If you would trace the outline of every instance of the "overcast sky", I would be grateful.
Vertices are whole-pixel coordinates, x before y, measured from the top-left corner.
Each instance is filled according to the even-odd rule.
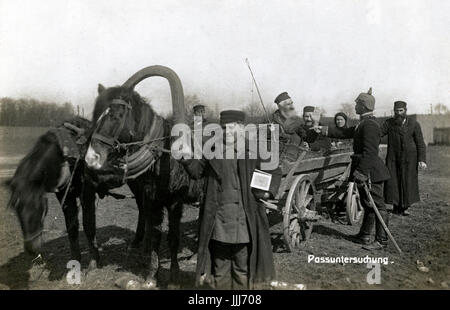
[[[36,1],[0,0],[0,97],[28,97],[84,105],[87,113],[91,111],[98,83],[110,86],[122,84],[128,77],[143,67],[156,64],[168,66],[177,72],[183,83],[185,94],[196,94],[207,104],[218,104],[220,108],[240,108],[252,100],[252,85],[250,75],[244,61],[247,56],[250,61],[266,105],[272,105],[274,99],[281,91],[288,91],[299,110],[305,105],[323,106],[329,114],[337,112],[341,103],[352,102],[360,92],[372,87],[379,116],[389,112],[395,100],[407,100],[410,113],[428,113],[431,103],[444,103],[450,106],[450,1],[442,0],[373,1],[367,0],[297,1],[242,1],[204,0],[86,1],[74,0]],[[164,114],[171,109],[168,83],[160,78],[151,78],[138,85],[137,90],[143,95],[151,99],[156,110]]]

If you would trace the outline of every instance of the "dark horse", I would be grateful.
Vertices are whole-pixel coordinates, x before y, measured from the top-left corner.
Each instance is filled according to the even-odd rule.
[[[168,240],[171,256],[170,278],[172,283],[178,282],[179,268],[177,257],[180,238],[180,222],[182,215],[182,205],[189,189],[189,178],[182,165],[173,159],[167,150],[170,149],[171,142],[170,133],[171,127],[168,121],[159,116],[134,89],[135,85],[147,77],[160,76],[168,79],[171,89],[174,119],[175,123],[184,123],[184,104],[182,85],[177,75],[170,68],[159,66],[152,66],[140,70],[121,86],[106,88],[99,84],[93,116],[94,129],[85,159],[86,164],[93,183],[110,184],[111,187],[116,187],[126,182],[135,196],[139,211],[139,218],[133,245],[137,246],[144,241],[144,254],[149,264],[147,282],[148,287],[156,287],[156,276],[160,265],[159,254],[164,208],[168,209],[169,225]],[[113,174],[117,178],[110,178]]]
[[[78,218],[78,207],[76,199],[80,198],[83,214],[83,226],[88,242],[90,250],[90,268],[96,267],[99,259],[99,252],[95,236],[96,232],[95,215],[95,192],[92,185],[84,181],[84,164],[83,157],[87,142],[81,132],[89,132],[90,124],[89,120],[77,117],[64,124],[71,127],[61,126],[50,130],[39,138],[29,153],[21,160],[12,179],[6,182],[12,192],[8,205],[16,211],[20,222],[24,238],[24,247],[26,252],[33,255],[40,254],[43,241],[42,237],[44,221],[48,209],[48,205],[46,193],[54,191],[60,203],[64,200],[62,207],[69,239],[72,259],[81,261],[81,255],[78,238],[79,225]]]

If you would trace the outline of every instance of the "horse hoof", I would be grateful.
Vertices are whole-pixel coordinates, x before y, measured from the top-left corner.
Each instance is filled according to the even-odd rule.
[[[149,290],[153,290],[157,289],[157,285],[156,280],[152,279],[148,280],[142,285],[143,290],[144,289]]]

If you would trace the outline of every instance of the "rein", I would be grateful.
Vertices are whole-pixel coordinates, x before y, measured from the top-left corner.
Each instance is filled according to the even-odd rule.
[[[151,127],[149,131],[142,140],[125,143],[121,143],[118,138],[124,127],[128,116],[132,109],[131,105],[123,99],[113,99],[110,105],[121,105],[126,108],[126,112],[121,119],[119,127],[115,131],[112,137],[105,136],[98,133],[102,123],[102,118],[109,113],[109,108],[104,111],[97,121],[97,125],[92,136],[92,140],[96,140],[116,150],[122,149],[126,151],[124,155],[118,161],[119,168],[123,170],[123,175],[122,182],[126,183],[127,180],[131,180],[136,178],[144,173],[154,165],[161,155],[161,153],[170,153],[170,151],[164,148],[164,141],[171,136],[164,136],[164,122],[162,118],[155,113],[153,118]],[[140,148],[131,154],[129,148],[134,146],[140,146]]]

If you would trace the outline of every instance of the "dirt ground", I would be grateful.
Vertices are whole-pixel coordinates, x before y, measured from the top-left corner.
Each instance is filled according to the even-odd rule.
[[[409,217],[390,216],[390,229],[404,253],[401,257],[391,243],[387,249],[374,253],[363,250],[360,245],[351,242],[348,236],[358,232],[358,227],[345,225],[324,220],[315,225],[311,238],[302,248],[290,254],[284,248],[280,231],[279,218],[273,214],[269,217],[273,225],[271,229],[277,275],[279,281],[305,284],[308,289],[447,289],[450,284],[450,257],[449,253],[450,235],[450,147],[433,146],[428,148],[429,170],[420,173],[421,202],[411,208]],[[117,289],[114,284],[116,280],[124,276],[134,277],[143,282],[144,270],[140,254],[127,252],[127,246],[134,233],[137,220],[137,208],[133,199],[118,200],[107,198],[97,203],[97,231],[98,241],[101,246],[102,268],[87,271],[87,245],[82,231],[80,240],[83,252],[81,285],[69,285],[66,280],[66,264],[70,260],[68,243],[62,212],[54,196],[51,195],[49,213],[45,222],[43,264],[32,262],[32,258],[23,252],[22,236],[18,222],[14,214],[5,208],[9,194],[3,185],[0,189],[0,289]],[[198,208],[186,205],[182,221],[182,230],[183,234],[179,257],[182,274],[181,288],[192,288],[194,281],[195,259],[195,234],[198,212]],[[369,270],[365,264],[328,264],[308,263],[308,255],[319,257],[366,257],[389,257],[389,264],[381,266],[381,284],[368,284],[366,280]],[[160,274],[160,286],[165,289],[168,281],[168,248],[164,235],[161,249],[163,256],[163,268]],[[418,271],[417,259],[429,268],[429,272]],[[120,192],[129,192],[125,186]]]

